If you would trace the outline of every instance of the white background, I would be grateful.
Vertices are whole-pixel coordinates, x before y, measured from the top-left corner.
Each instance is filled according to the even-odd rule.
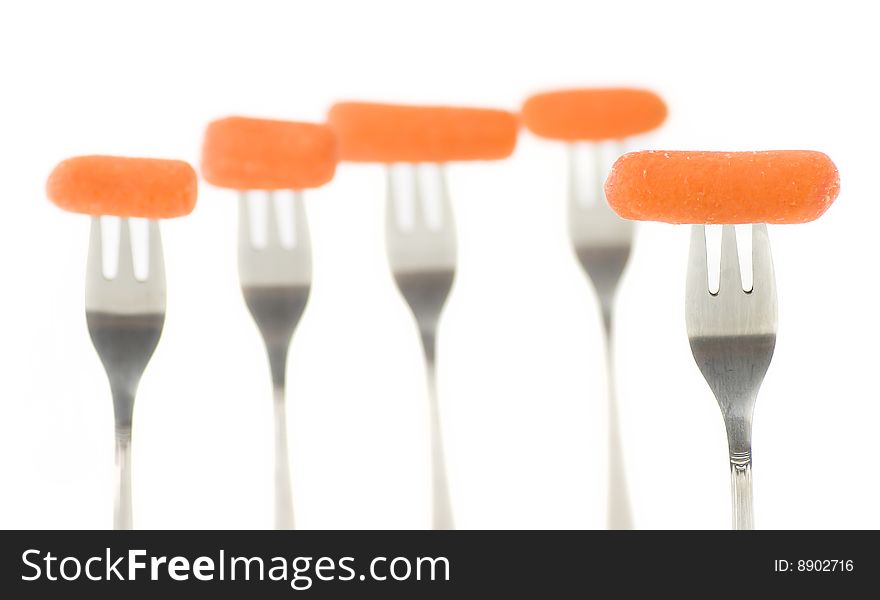
[[[232,114],[320,121],[332,100],[350,99],[494,106],[516,110],[528,93],[561,86],[625,84],[654,88],[667,99],[671,112],[665,127],[635,146],[674,149],[815,149],[827,152],[841,169],[842,192],[835,206],[815,224],[771,227],[779,295],[779,334],[775,357],[756,405],[754,437],[756,521],[760,528],[877,528],[880,524],[876,429],[880,414],[876,384],[878,318],[874,221],[880,216],[878,168],[880,40],[870,2],[541,2],[405,1],[240,2],[151,0],[142,2],[4,2],[0,11],[0,171],[5,201],[0,227],[0,528],[105,528],[112,522],[113,411],[106,379],[84,325],[83,288],[88,218],[59,211],[45,199],[44,180],[56,162],[71,155],[96,153],[181,158],[197,164],[203,127],[209,120]],[[597,303],[568,246],[564,221],[564,148],[523,133],[512,160],[451,167],[450,183],[459,229],[459,275],[440,332],[439,379],[456,518],[462,528],[598,528],[604,526],[606,488],[604,369]],[[415,326],[386,269],[382,234],[383,177],[379,167],[342,165],[333,183],[307,195],[315,268],[311,300],[292,347],[289,365],[291,455],[298,525],[305,528],[422,528],[430,523],[425,383]],[[169,307],[163,339],[143,379],[136,405],[134,455],[135,525],[142,528],[263,528],[272,526],[271,396],[261,341],[240,297],[235,273],[235,194],[203,185],[194,214],[164,224]],[[689,352],[682,314],[688,228],[645,223],[619,296],[618,374],[627,467],[638,528],[727,528],[730,520],[726,441],[720,413]]]

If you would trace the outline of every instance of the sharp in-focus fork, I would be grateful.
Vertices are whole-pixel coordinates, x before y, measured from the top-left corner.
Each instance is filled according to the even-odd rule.
[[[399,217],[399,203],[405,201],[395,193],[391,165],[387,172],[386,239],[388,259],[396,284],[412,311],[418,326],[425,355],[429,394],[429,406],[433,504],[432,529],[453,529],[453,518],[445,462],[436,383],[436,338],[438,321],[454,280],[456,261],[456,240],[452,210],[447,190],[445,175],[442,165],[438,165],[438,192],[441,208],[438,222],[434,228],[429,224],[425,208],[425,198],[420,187],[416,166],[411,166],[414,187],[412,197],[413,223],[411,228],[402,228]]]
[[[268,198],[266,246],[258,248],[251,236],[251,211],[248,205],[250,192],[242,192],[239,201],[238,267],[242,294],[266,346],[272,378],[274,401],[275,476],[275,521],[277,529],[293,529],[294,517],[287,440],[285,394],[287,356],[293,333],[304,311],[310,293],[312,270],[309,234],[303,198],[301,192],[264,192]],[[293,194],[293,245],[289,248],[282,244],[276,195],[281,193]]]
[[[633,236],[633,223],[617,216],[607,204],[600,175],[606,171],[600,147],[594,144],[592,149],[595,162],[595,173],[591,186],[583,173],[579,152],[587,149],[572,144],[569,149],[569,233],[577,258],[594,285],[600,304],[605,335],[608,395],[609,433],[609,486],[608,523],[609,529],[632,529],[632,519],[627,490],[615,387],[613,333],[614,304],[618,285],[629,258]],[[621,143],[618,154],[623,151]]]
[[[87,324],[91,338],[108,376],[114,405],[116,441],[116,493],[114,511],[114,529],[132,529],[131,459],[132,421],[135,396],[142,375],[159,341],[165,320],[166,288],[162,247],[158,222],[151,220],[148,225],[149,271],[147,278],[142,281],[136,279],[134,272],[129,219],[121,218],[120,227],[117,274],[111,279],[105,278],[102,263],[103,249],[100,217],[92,217],[86,277],[85,302]]]
[[[757,394],[773,356],[777,327],[777,305],[775,281],[766,224],[754,224],[752,228],[752,283],[750,291],[745,291],[741,280],[735,228],[731,224],[722,227],[720,284],[718,292],[713,294],[709,289],[705,226],[693,225],[686,288],[686,320],[688,337],[695,361],[716,397],[724,418],[729,448],[733,510],[733,525],[735,529],[753,529],[751,470],[751,430],[753,410]]]

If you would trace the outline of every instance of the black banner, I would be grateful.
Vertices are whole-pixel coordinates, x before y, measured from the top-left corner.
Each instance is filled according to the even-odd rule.
[[[762,597],[769,592],[825,591],[836,594],[877,588],[880,583],[880,534],[873,532],[729,532],[479,531],[433,532],[426,531],[364,532],[320,531],[90,532],[12,531],[0,533],[0,587],[4,598],[85,597],[93,599],[162,594],[162,598],[189,598],[219,592],[254,594],[254,598],[360,598],[380,595],[384,598],[448,598],[476,592],[542,597],[552,594],[643,594],[645,590],[681,592],[694,591],[709,596],[734,592],[748,595],[759,584]]]

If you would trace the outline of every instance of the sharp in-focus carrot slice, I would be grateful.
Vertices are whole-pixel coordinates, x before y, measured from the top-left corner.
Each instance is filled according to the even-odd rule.
[[[84,214],[157,219],[177,217],[189,214],[195,206],[197,191],[197,177],[192,167],[184,161],[146,158],[131,158],[108,156],[80,156],[65,160],[58,164],[49,176],[46,187],[49,198],[62,209]]]
[[[298,190],[322,186],[333,178],[338,160],[336,139],[331,129],[321,124],[237,117],[229,117],[210,123],[205,134],[202,155],[202,174],[209,183],[221,187],[242,190],[266,190],[289,189]]]
[[[605,184],[606,196],[611,207],[624,219],[696,224],[799,223],[811,221],[822,215],[839,194],[839,174],[833,162],[824,153],[808,151],[716,152],[646,151],[627,154],[617,160]]]
[[[390,163],[401,162],[405,163],[495,160],[508,157],[515,148],[518,131],[518,118],[513,114],[503,110],[430,106],[417,106],[347,102],[333,105],[327,120],[339,138],[341,160],[348,161]]]
[[[623,138],[653,130],[663,123],[667,115],[667,107],[659,96],[647,90],[624,88],[588,88],[555,91],[537,94],[527,99],[522,108],[523,124],[533,133],[541,137],[567,141],[597,141]]]

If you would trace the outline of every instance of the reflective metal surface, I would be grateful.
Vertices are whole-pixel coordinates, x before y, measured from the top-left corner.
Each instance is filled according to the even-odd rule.
[[[293,197],[283,199],[293,201],[293,243],[289,246],[282,244],[280,215],[276,201],[281,192],[242,192],[239,202],[238,268],[242,294],[266,346],[273,386],[275,461],[275,524],[277,529],[292,529],[295,525],[288,453],[285,392],[286,380],[286,365],[291,339],[303,313],[309,297],[312,271],[310,242],[303,197],[300,193],[285,192]],[[251,210],[249,206],[249,195],[266,194],[268,200],[266,226],[266,244],[258,247],[251,235]]]
[[[390,168],[388,173],[386,219],[386,243],[389,263],[399,290],[412,310],[419,329],[425,355],[429,395],[433,507],[432,525],[434,529],[452,529],[454,525],[444,454],[441,422],[436,385],[436,337],[439,318],[454,281],[456,258],[456,240],[453,217],[442,166],[437,166],[439,173],[435,198],[439,200],[439,219],[432,224],[426,213],[426,198],[413,165],[411,174],[413,185],[409,199],[413,215],[411,227],[402,226],[399,215],[404,194],[395,188]]]
[[[750,529],[754,527],[751,478],[751,438],[753,409],[759,389],[772,358],[775,346],[777,326],[777,305],[775,279],[766,224],[752,225],[752,290],[743,291],[735,228],[726,224],[722,229],[720,286],[716,295],[709,292],[705,226],[692,226],[686,293],[686,317],[687,331],[694,359],[716,397],[725,422],[729,447],[733,509],[733,525],[735,529]]]
[[[152,220],[148,225],[149,263],[149,274],[143,282],[135,278],[129,221],[121,219],[120,230],[118,268],[115,277],[109,279],[104,276],[102,259],[103,249],[100,218],[92,217],[86,279],[85,307],[87,324],[92,341],[107,373],[113,398],[116,436],[116,494],[114,508],[114,529],[132,529],[131,460],[132,422],[135,397],[140,379],[157,345],[164,325],[166,289],[161,239],[158,223]]]
[[[604,193],[602,175],[608,170],[598,145],[593,144],[588,147],[572,145],[569,149],[569,190],[568,213],[569,233],[577,258],[592,282],[599,300],[605,336],[608,391],[609,471],[608,529],[632,529],[632,518],[625,473],[615,385],[614,360],[614,302],[619,283],[630,255],[634,230],[633,223],[619,218],[608,205]],[[586,174],[589,170],[579,161],[586,150],[593,157],[592,176]],[[618,151],[622,153],[622,145],[618,145]]]

